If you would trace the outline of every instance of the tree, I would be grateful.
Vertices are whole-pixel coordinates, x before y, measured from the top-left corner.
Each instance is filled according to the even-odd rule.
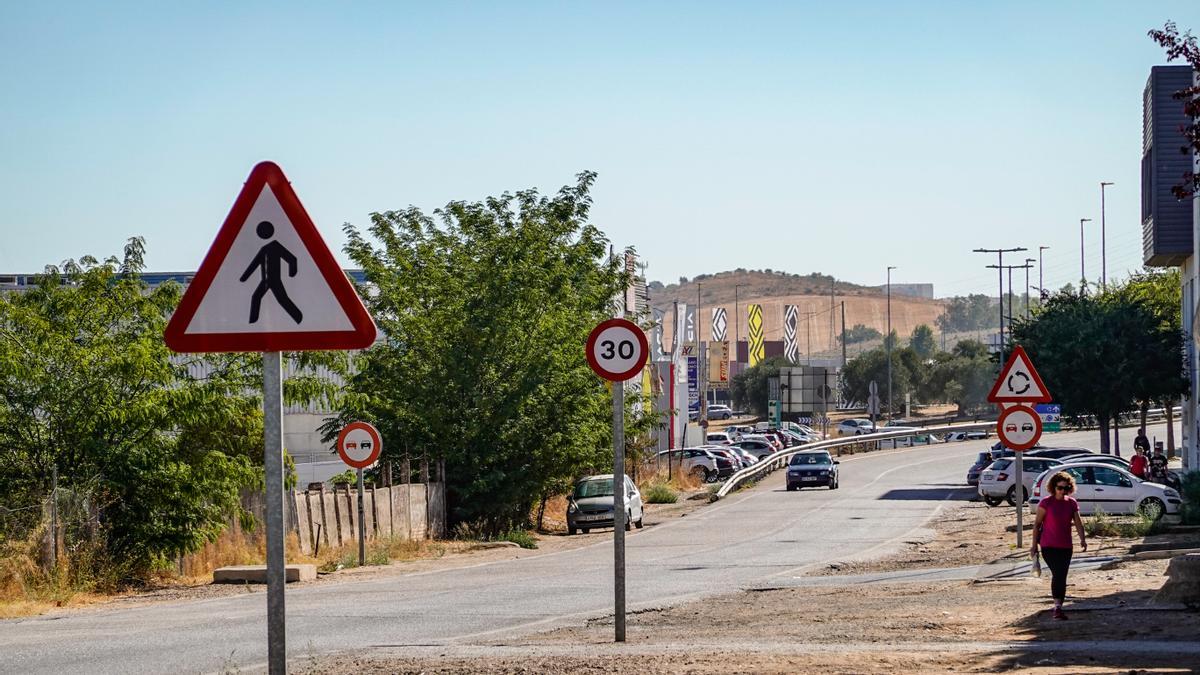
[[[910,338],[910,346],[919,357],[923,359],[928,359],[933,356],[937,348],[936,343],[932,329],[927,324],[921,324],[914,328]]]
[[[947,302],[945,311],[935,321],[941,332],[969,332],[982,330],[991,327],[997,319],[994,302],[991,298],[983,294],[972,294],[968,296],[959,296],[952,298]]]
[[[1173,22],[1167,22],[1162,30],[1151,30],[1148,35],[1167,51],[1168,61],[1182,60],[1191,66],[1194,72],[1200,72],[1200,48],[1195,37],[1188,31],[1181,34]],[[1200,153],[1200,86],[1193,86],[1175,93],[1174,98],[1181,101],[1185,114],[1191,121],[1182,129],[1187,145],[1179,151],[1187,154]],[[1181,182],[1172,188],[1173,193],[1181,200],[1190,199],[1200,191],[1200,174],[1188,170],[1181,177]]]
[[[1163,326],[1150,303],[1132,293],[1115,291],[1096,295],[1060,293],[1050,298],[1041,310],[1029,320],[1015,321],[1012,334],[1013,341],[1026,349],[1056,400],[1061,404],[1065,415],[1095,415],[1102,430],[1101,447],[1105,453],[1110,449],[1108,427],[1118,414],[1130,409],[1136,396],[1146,391],[1145,374],[1152,371],[1167,376],[1167,387],[1175,386],[1183,376],[1182,337],[1179,331]]]
[[[190,552],[215,539],[231,518],[240,514],[239,491],[261,482],[261,471],[251,459],[262,456],[261,403],[252,393],[261,383],[261,366],[246,356],[220,355],[207,359],[210,369],[202,380],[188,375],[195,360],[174,357],[161,338],[167,319],[180,297],[180,286],[169,283],[150,289],[140,278],[144,254],[142,239],[131,239],[121,260],[113,257],[101,262],[89,256],[48,269],[31,290],[0,295],[0,502],[13,507],[40,503],[49,491],[52,471],[57,470],[59,486],[89,499],[99,514],[91,559],[75,561],[72,572],[110,578],[142,578],[171,557]],[[24,518],[40,518],[40,509],[16,512]]]
[[[958,342],[949,353],[938,354],[935,362],[931,368],[922,391],[923,401],[943,400],[953,402],[958,408],[957,415],[964,416],[988,406],[986,398],[991,386],[996,378],[996,364],[989,354],[985,345],[975,340],[964,340]]]
[[[347,224],[348,253],[376,289],[366,299],[388,341],[365,352],[340,407],[340,420],[361,417],[373,421],[392,443],[385,443],[385,459],[394,462],[410,451],[444,461],[450,523],[473,523],[492,533],[527,524],[532,509],[543,497],[564,492],[578,475],[611,467],[611,399],[604,384],[590,370],[581,350],[588,334],[598,321],[613,315],[613,299],[620,297],[627,279],[601,231],[587,223],[595,174],[588,172],[550,198],[529,190],[473,202],[452,202],[431,217],[414,208],[373,214],[369,234],[379,241],[378,247],[356,228]]]
[[[836,339],[840,342],[844,341],[847,345],[860,343],[882,338],[882,333],[875,329],[862,324],[857,324],[846,331],[844,337],[839,335]]]
[[[846,399],[863,402],[868,399],[870,381],[876,381],[878,388],[878,394],[885,409],[891,404],[887,399],[887,354],[885,349],[877,348],[865,352],[850,360],[843,371],[843,391]],[[905,392],[915,391],[920,381],[920,374],[916,369],[920,361],[912,350],[907,348],[893,350],[892,377],[893,396],[897,396],[901,401]]]
[[[731,395],[735,406],[748,408],[754,415],[766,415],[769,392],[768,382],[769,378],[778,376],[781,368],[792,365],[785,356],[775,356],[768,358],[752,367],[746,369],[733,377],[730,385]]]

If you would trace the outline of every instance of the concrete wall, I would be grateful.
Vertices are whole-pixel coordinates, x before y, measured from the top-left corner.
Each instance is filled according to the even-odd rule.
[[[357,488],[352,486],[338,486],[338,489],[295,492],[289,505],[288,529],[299,537],[302,552],[312,555],[314,551],[313,541],[319,541],[320,549],[357,542],[358,529]],[[398,484],[388,488],[367,488],[364,493],[364,520],[368,540],[378,536],[399,537],[409,539],[428,539],[434,531],[428,517],[426,484]],[[437,530],[444,530],[444,522],[438,522]]]

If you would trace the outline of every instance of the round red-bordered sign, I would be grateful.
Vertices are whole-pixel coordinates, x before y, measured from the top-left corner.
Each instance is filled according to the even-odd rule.
[[[381,437],[377,429],[372,425],[365,422],[357,421],[349,424],[340,431],[337,440],[336,447],[339,456],[345,464],[357,469],[365,469],[376,462],[380,454],[382,447]]]
[[[649,347],[644,331],[631,321],[617,318],[604,321],[597,325],[589,335],[586,345],[586,355],[589,365],[598,376],[609,381],[626,381],[639,373],[648,361]]]
[[[1018,405],[1007,408],[999,417],[997,423],[998,436],[1005,447],[1018,451],[1026,450],[1034,446],[1038,441],[1042,433],[1042,424],[1040,416],[1035,410],[1027,406]]]

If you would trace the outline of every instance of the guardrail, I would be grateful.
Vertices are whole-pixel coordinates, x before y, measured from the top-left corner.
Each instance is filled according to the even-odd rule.
[[[742,469],[730,476],[716,494],[717,499],[727,496],[742,480],[786,466],[791,457],[798,453],[824,449],[834,449],[868,442],[902,438],[936,432],[938,433],[993,428],[996,421],[986,421],[925,427],[916,432],[912,429],[904,429],[888,432],[880,432],[819,441],[780,451],[769,456],[754,465]]]

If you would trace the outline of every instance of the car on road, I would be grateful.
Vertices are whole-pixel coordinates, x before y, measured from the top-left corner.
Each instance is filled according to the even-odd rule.
[[[1061,464],[1059,460],[1048,458],[1022,458],[1022,493],[1018,498],[1015,480],[1016,457],[996,459],[982,471],[978,481],[978,493],[988,506],[997,506],[1007,499],[1009,504],[1015,506],[1026,501],[1036,478],[1043,472]]]
[[[729,406],[718,404],[715,404],[708,406],[708,419],[713,420],[724,420],[731,419],[733,415],[733,411]]]
[[[859,435],[870,433],[875,426],[869,419],[861,418],[842,420],[837,426],[837,433],[842,436]]]
[[[578,481],[568,499],[567,514],[568,535],[574,535],[578,530],[586,534],[591,529],[614,526],[614,474],[603,474],[584,477]],[[632,527],[643,528],[644,509],[641,496],[637,487],[628,476],[624,476],[626,520],[624,529],[628,530]]]
[[[1179,492],[1167,486],[1139,479],[1127,471],[1102,462],[1077,462],[1052,468],[1039,475],[1035,481],[1028,502],[1030,511],[1035,514],[1040,500],[1047,495],[1048,478],[1059,471],[1067,472],[1075,479],[1076,487],[1075,498],[1083,515],[1093,515],[1101,512],[1112,515],[1143,514],[1155,520],[1165,516],[1175,518],[1181,513],[1182,501]]]
[[[796,490],[805,487],[827,487],[832,490],[838,488],[839,476],[838,468],[839,462],[833,459],[826,450],[800,452],[793,455],[787,467],[786,486],[788,491]]]

